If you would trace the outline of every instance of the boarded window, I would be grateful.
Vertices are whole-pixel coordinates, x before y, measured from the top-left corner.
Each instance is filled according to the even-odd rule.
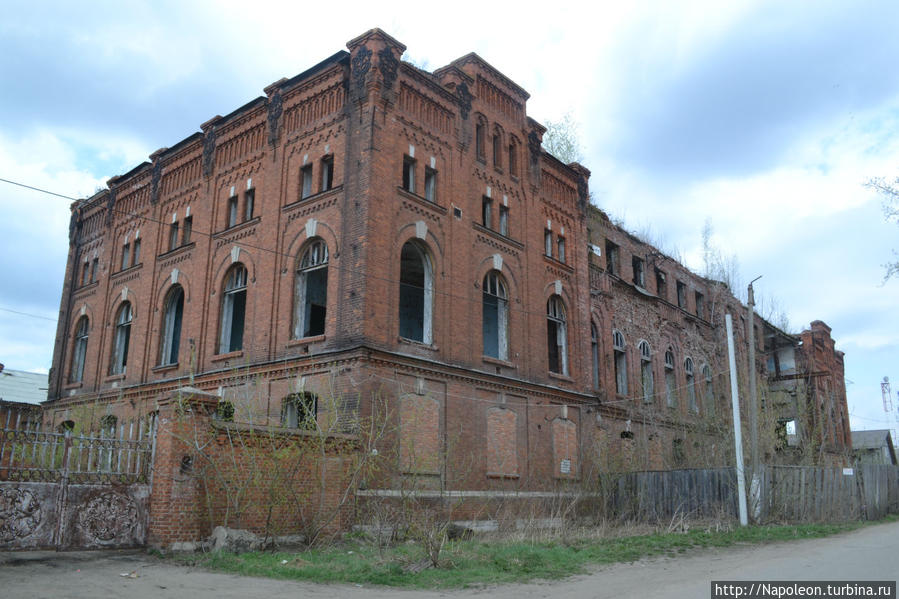
[[[511,409],[495,408],[489,408],[487,415],[487,476],[494,477],[519,477],[517,442],[517,413]]]
[[[400,463],[402,471],[406,473],[429,474],[440,474],[440,415],[439,402],[432,398],[410,394],[402,397],[400,403]]]

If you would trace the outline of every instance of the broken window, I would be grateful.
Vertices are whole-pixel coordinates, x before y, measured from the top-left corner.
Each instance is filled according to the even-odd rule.
[[[597,329],[595,324],[591,322],[591,347],[592,369],[592,380],[594,389],[599,389],[600,385],[599,368],[599,358],[598,335]]]
[[[686,309],[686,286],[682,281],[677,281],[676,285],[677,297],[677,301],[678,307],[682,309]]]
[[[508,298],[506,288],[500,273],[496,271],[489,271],[483,281],[483,347],[484,355],[503,360],[508,360]]]
[[[672,442],[672,455],[673,461],[675,465],[683,465],[685,459],[684,440],[679,438],[675,438]]]
[[[293,335],[295,339],[325,334],[325,328],[327,305],[327,286],[329,254],[327,244],[320,238],[313,238],[302,255],[296,275],[295,302],[296,309]]]
[[[300,199],[306,198],[312,195],[313,185],[313,168],[311,164],[302,167],[300,171],[301,189]]]
[[[122,247],[121,264],[121,270],[129,269],[130,261],[130,244],[126,242]]]
[[[483,161],[485,160],[485,131],[484,133],[485,126],[482,122],[478,122],[475,127],[475,146],[477,159]]]
[[[616,393],[619,395],[627,395],[627,389],[626,352],[624,338],[620,331],[613,330],[613,353],[616,384]]]
[[[506,206],[499,206],[499,233],[504,236],[509,237],[509,208]]]
[[[655,271],[656,283],[656,294],[658,297],[667,301],[668,299],[667,282],[667,278],[666,273],[661,270],[657,268]]]
[[[236,226],[238,222],[238,198],[235,194],[228,198],[227,227],[230,228]]]
[[[485,228],[492,229],[492,200],[486,196],[482,198],[482,224]]]
[[[557,239],[557,251],[558,261],[565,263],[566,261],[566,252],[565,254],[566,247],[565,242],[565,238],[560,235]]]
[[[307,392],[289,394],[282,402],[281,419],[281,426],[291,428],[306,430],[317,430],[317,398],[314,394]]]
[[[651,348],[646,340],[640,342],[638,346],[641,358],[641,393],[644,403],[650,403],[653,401],[654,385],[651,356]]]
[[[330,190],[333,186],[334,164],[333,156],[329,155],[321,159],[321,191],[325,191]]]
[[[401,253],[399,307],[399,335],[403,338],[430,344],[432,339],[433,268],[427,252],[418,241],[409,241],[404,244]]]
[[[88,284],[89,279],[89,275],[90,263],[86,260],[83,265],[81,280],[80,284],[83,286]]]
[[[699,411],[695,392],[694,365],[692,359],[688,357],[685,361],[684,366],[686,381],[686,387],[688,402],[688,408],[690,412],[697,413]]]
[[[127,364],[130,336],[130,328],[132,320],[132,310],[130,302],[127,301],[122,304],[117,313],[112,357],[110,369],[110,375],[125,374]]]
[[[636,287],[645,288],[645,283],[644,260],[635,255],[632,258],[633,282]]]
[[[544,233],[545,251],[545,255],[551,258],[553,254],[553,241],[552,230],[546,229]]]
[[[716,408],[715,401],[712,375],[710,367],[706,363],[703,367],[702,371],[705,384],[705,401],[707,414],[710,416],[714,416],[716,412]]]
[[[73,347],[69,377],[69,382],[76,383],[82,382],[84,370],[88,338],[89,320],[87,316],[81,316],[76,326]]]
[[[99,259],[95,257],[92,262],[91,267],[90,282],[92,283],[97,280],[97,275]]]
[[[415,193],[415,160],[408,156],[404,156],[403,160],[402,183],[402,188],[411,193]]]
[[[436,187],[437,171],[426,166],[425,173],[425,199],[433,203],[436,203]]]
[[[493,165],[495,168],[499,168],[503,165],[501,163],[502,153],[502,136],[501,132],[498,127],[494,132],[493,139]]]
[[[547,335],[549,371],[564,375],[568,375],[566,318],[562,298],[554,294],[547,302]]]
[[[619,261],[619,247],[614,243],[607,240],[606,243],[606,266],[609,274],[618,276],[620,274]]]
[[[672,408],[677,406],[676,381],[674,367],[674,356],[672,348],[669,347],[665,354],[665,372],[666,394],[666,400],[667,406]]]
[[[704,297],[702,293],[697,290],[694,294],[696,314],[699,318],[704,318]],[[756,327],[756,334],[758,330]]]
[[[162,337],[160,347],[160,365],[172,365],[178,363],[181,330],[183,314],[184,294],[181,285],[174,285],[168,293],[165,300],[162,327]]]
[[[247,273],[246,268],[238,262],[229,270],[225,283],[222,304],[222,315],[219,348],[220,354],[241,350],[243,346],[243,340],[245,320]]]
[[[186,245],[190,243],[191,236],[192,230],[192,216],[186,216],[184,219],[184,224],[183,228],[181,245]]]
[[[512,176],[518,176],[518,169],[517,150],[516,145],[513,140],[509,145],[509,171]]]
[[[169,238],[168,249],[169,251],[173,250],[178,247],[179,233],[179,222],[174,222],[170,224],[169,231]]]
[[[255,204],[255,189],[247,189],[244,195],[244,221],[248,221],[253,219]]]

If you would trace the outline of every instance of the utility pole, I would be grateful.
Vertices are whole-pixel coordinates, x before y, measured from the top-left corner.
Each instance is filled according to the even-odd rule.
[[[741,526],[747,526],[748,522],[742,440],[742,435],[738,393],[737,374],[733,336],[732,316],[728,312],[725,317],[728,347],[729,366],[731,387],[732,405],[735,445],[736,471],[738,487],[738,497],[739,517]]]
[[[748,338],[749,376],[749,392],[750,440],[751,462],[751,476],[750,491],[753,519],[757,520],[759,516],[760,466],[759,447],[758,412],[757,381],[757,372],[755,354],[755,345],[754,304],[755,306],[753,283],[762,277],[758,276],[748,284],[748,329],[747,334]]]

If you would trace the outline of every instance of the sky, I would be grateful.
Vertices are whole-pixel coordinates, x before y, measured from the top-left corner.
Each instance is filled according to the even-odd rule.
[[[348,40],[378,26],[408,46],[406,58],[431,71],[473,50],[529,92],[528,115],[543,123],[569,116],[576,122],[595,204],[702,273],[702,231],[708,222],[715,246],[736,265],[741,290],[754,277],[759,313],[785,312],[794,333],[818,319],[827,322],[844,357],[852,429],[897,428],[899,422],[883,410],[880,383],[885,375],[893,381],[891,404],[899,410],[899,278],[883,282],[884,266],[899,248],[899,225],[884,220],[883,199],[863,185],[872,177],[899,177],[899,78],[894,75],[899,49],[899,3],[893,1],[658,1],[567,3],[455,3],[391,7],[390,3],[318,3],[153,1],[71,3],[6,1],[0,41],[0,177],[72,197],[89,197],[111,177],[131,170],[158,148],[174,145],[216,114],[223,115],[261,94],[269,83],[301,72],[343,48]],[[11,369],[46,372],[50,365],[68,246],[69,201],[0,182],[0,246],[6,275],[0,290],[0,361]]]

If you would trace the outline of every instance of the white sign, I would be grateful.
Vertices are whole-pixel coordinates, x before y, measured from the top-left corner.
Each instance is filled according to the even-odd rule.
[[[853,476],[854,472],[853,468],[843,468],[843,475],[846,476]]]
[[[568,459],[563,459],[560,464],[560,472],[563,474],[570,474],[571,470],[571,461]]]

